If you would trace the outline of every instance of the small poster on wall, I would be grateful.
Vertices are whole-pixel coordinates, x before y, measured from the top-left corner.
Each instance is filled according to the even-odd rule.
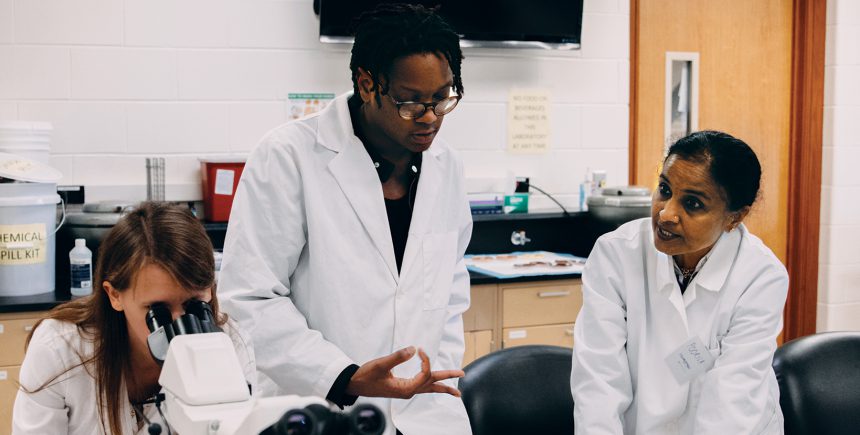
[[[319,111],[329,104],[335,97],[335,93],[288,93],[288,112],[289,120],[295,120]]]
[[[510,152],[538,154],[546,152],[549,147],[550,137],[550,125],[549,121],[550,109],[550,91],[543,89],[514,89],[509,92],[508,113],[508,148]]]

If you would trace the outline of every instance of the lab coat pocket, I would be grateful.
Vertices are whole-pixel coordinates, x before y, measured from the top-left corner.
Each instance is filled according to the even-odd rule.
[[[450,232],[426,234],[422,240],[424,299],[423,309],[428,310],[442,309],[447,306],[450,295],[457,254],[457,234],[455,230]]]

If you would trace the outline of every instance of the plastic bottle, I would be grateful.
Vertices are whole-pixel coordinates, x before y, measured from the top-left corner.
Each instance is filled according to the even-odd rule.
[[[591,195],[598,195],[601,191],[606,185],[607,172],[604,170],[595,170],[592,174],[592,184],[591,186],[592,190]]]
[[[92,251],[86,247],[86,240],[82,238],[75,239],[75,246],[69,253],[71,277],[71,287],[70,291],[73,296],[85,296],[92,293]]]
[[[588,209],[587,200],[588,196],[592,194],[592,180],[591,182],[592,174],[590,168],[588,168],[585,177],[584,181],[580,183],[579,194],[579,205],[580,211],[587,211]]]

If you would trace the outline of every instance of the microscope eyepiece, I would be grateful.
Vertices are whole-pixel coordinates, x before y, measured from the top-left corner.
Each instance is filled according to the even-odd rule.
[[[321,429],[316,422],[316,419],[312,413],[305,409],[293,409],[288,411],[274,424],[265,429],[260,435],[316,435],[321,433]]]
[[[191,314],[197,317],[199,321],[201,329],[201,332],[221,332],[221,330],[216,324],[216,320],[211,307],[208,303],[198,299],[191,299],[184,304],[186,314]]]
[[[166,304],[162,303],[156,303],[151,305],[147,313],[146,318],[147,325],[150,332],[155,332],[159,327],[163,327],[171,324],[172,320],[172,315]]]
[[[385,418],[380,410],[376,406],[368,404],[359,404],[350,410],[349,417],[351,434],[358,435],[380,435],[384,432],[385,426]]]

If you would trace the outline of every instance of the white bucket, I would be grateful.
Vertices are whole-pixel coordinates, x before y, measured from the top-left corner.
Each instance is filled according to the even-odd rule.
[[[51,124],[46,122],[8,121],[4,122],[0,122],[0,152],[10,153],[29,158],[49,165],[51,141],[51,136],[53,129]]]
[[[0,183],[0,296],[24,296],[52,292],[55,287],[56,204],[60,203],[60,198],[56,191],[56,184],[48,183]]]

